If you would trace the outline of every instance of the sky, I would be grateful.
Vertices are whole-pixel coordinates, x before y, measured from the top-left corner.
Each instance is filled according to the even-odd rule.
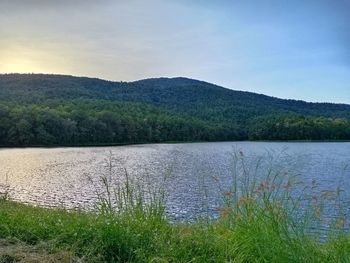
[[[52,73],[96,77],[111,80],[129,81],[154,77],[175,77],[180,76],[203,80],[236,90],[242,90],[265,94],[281,98],[300,99],[308,101],[350,103],[350,0],[186,0],[0,0],[0,73]]]

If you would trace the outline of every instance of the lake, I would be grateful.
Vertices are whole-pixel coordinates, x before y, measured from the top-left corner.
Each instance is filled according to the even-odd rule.
[[[345,196],[350,196],[346,191],[350,191],[350,143],[345,142],[333,143],[313,143],[247,142],[220,142],[214,143],[155,144],[109,147],[0,149],[0,186],[7,186],[11,198],[17,201],[49,207],[62,207],[70,209],[77,208],[91,210],[96,202],[96,192],[101,191],[100,177],[107,174],[111,175],[111,183],[116,185],[124,180],[126,174],[150,188],[165,187],[167,194],[167,215],[173,220],[189,220],[204,214],[216,217],[216,212],[222,201],[222,194],[230,188],[235,160],[234,154],[245,158],[251,172],[255,172],[257,177],[263,177],[267,170],[269,165],[281,170],[281,176],[296,176],[301,183],[300,192],[307,185],[317,182],[317,190],[311,190],[319,192],[340,187],[345,190]],[[261,162],[260,168],[256,169],[257,162]],[[112,174],[108,169],[112,162]]]

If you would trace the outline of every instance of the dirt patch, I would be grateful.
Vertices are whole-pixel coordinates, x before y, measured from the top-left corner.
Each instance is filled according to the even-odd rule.
[[[66,251],[62,251],[55,253],[50,253],[41,246],[34,246],[22,243],[17,241],[7,240],[0,239],[0,263],[12,263],[16,262],[37,263],[48,262],[46,263],[67,262],[85,262],[84,260],[76,258],[71,253]]]

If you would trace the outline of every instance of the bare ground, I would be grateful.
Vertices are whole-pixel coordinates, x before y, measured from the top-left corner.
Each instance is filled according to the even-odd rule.
[[[21,242],[14,240],[8,240],[0,239],[0,263],[24,262],[29,263],[37,263],[46,262],[50,263],[63,262],[84,262],[84,260],[75,257],[69,252],[62,251],[58,252],[51,253],[42,245],[36,245],[36,246],[25,244]]]

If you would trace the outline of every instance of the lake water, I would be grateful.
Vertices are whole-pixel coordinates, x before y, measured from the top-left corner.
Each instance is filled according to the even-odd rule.
[[[304,186],[316,181],[318,185],[317,191],[332,189],[340,187],[345,190],[345,197],[349,196],[350,188],[350,143],[289,143],[255,142],[221,142],[217,143],[157,144],[109,147],[70,148],[50,148],[0,149],[0,186],[7,186],[11,198],[18,201],[50,207],[93,209],[96,202],[96,191],[102,190],[99,180],[102,175],[110,175],[115,186],[125,178],[125,170],[130,177],[134,178],[151,188],[165,187],[167,194],[167,213],[170,218],[177,220],[186,220],[195,218],[204,213],[214,216],[222,201],[222,194],[230,188],[235,163],[233,155],[244,156],[250,167],[250,172],[256,173],[258,177],[264,176],[270,164],[277,169],[282,171],[283,176],[297,175],[299,180]],[[262,155],[265,161],[258,170],[254,168]],[[108,169],[109,158],[113,158],[112,173]]]

